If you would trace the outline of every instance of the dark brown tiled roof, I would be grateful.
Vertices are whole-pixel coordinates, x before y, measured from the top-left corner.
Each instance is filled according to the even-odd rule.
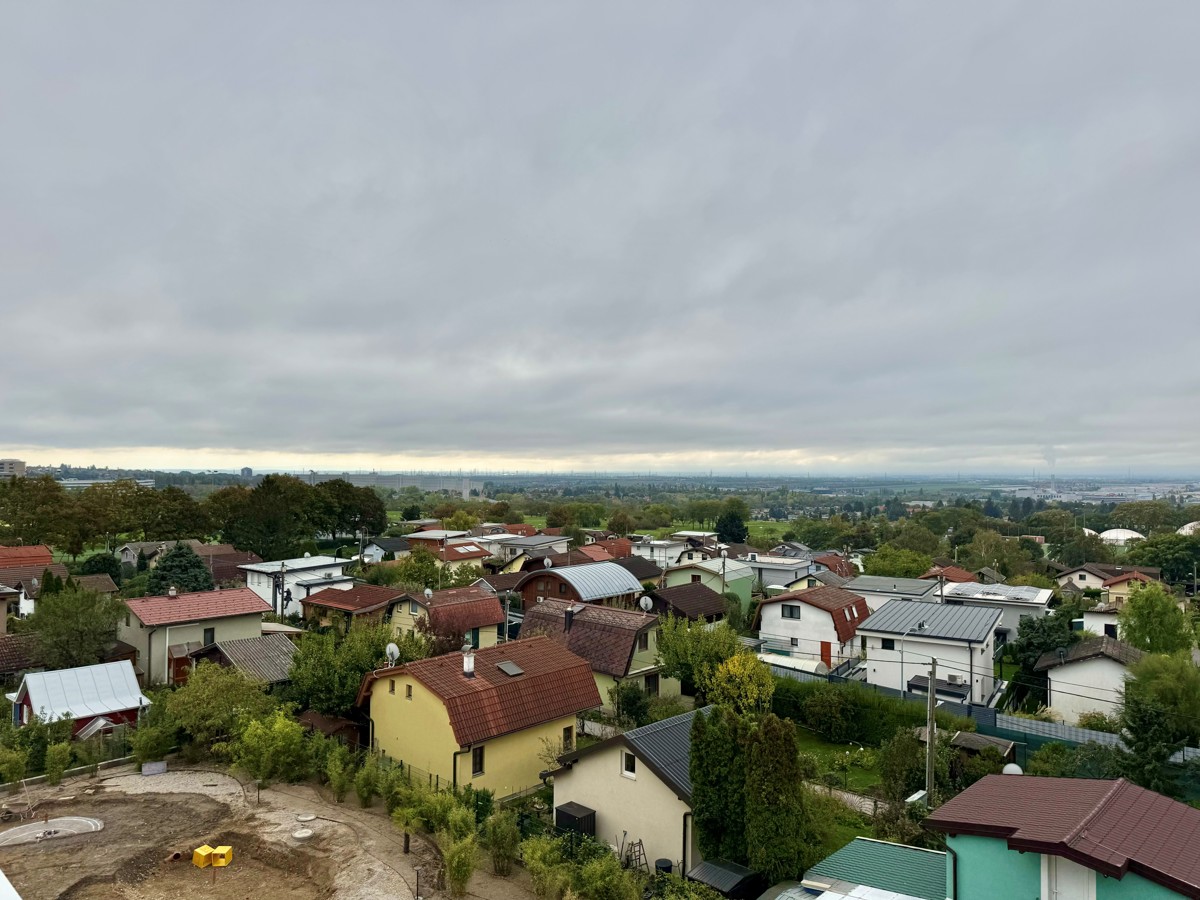
[[[690,619],[705,619],[712,616],[723,616],[726,612],[727,602],[724,596],[701,583],[695,582],[669,587],[657,588],[649,595],[674,615],[680,615]]]
[[[428,602],[421,596],[417,601],[430,609],[430,623],[436,630],[451,623],[465,632],[472,629],[498,625],[505,621],[504,611],[496,595],[481,587],[470,586],[434,592]]]
[[[216,583],[234,581],[245,583],[247,573],[237,567],[241,565],[260,563],[264,561],[254,552],[236,550],[226,553],[208,555],[204,557],[206,563]]]
[[[474,652],[474,678],[468,678],[462,673],[463,659],[461,653],[452,653],[370,673],[364,679],[358,700],[361,705],[375,680],[397,674],[410,674],[443,701],[458,745],[465,746],[600,707],[601,699],[588,662],[545,637],[536,637],[496,645]],[[497,668],[501,662],[512,662],[522,671],[520,675],[509,675]]]
[[[505,532],[509,534],[525,537],[531,537],[537,535],[537,530],[534,526],[522,523],[517,523],[513,524],[505,524]]]
[[[814,562],[819,563],[843,578],[851,578],[855,577],[859,574],[858,570],[850,560],[838,554],[824,554],[813,558]]]
[[[1103,636],[1082,640],[1068,647],[1064,655],[1061,659],[1057,651],[1048,651],[1040,656],[1035,665],[1035,671],[1041,672],[1066,664],[1095,658],[1106,657],[1126,666],[1130,666],[1142,659],[1145,654],[1139,649],[1109,636]]]
[[[1121,780],[1114,781],[1026,776],[988,775],[943,805],[923,821],[926,828],[947,833],[983,836],[1006,840],[1009,849],[1062,856],[1110,877],[1120,878],[1129,871],[1188,897],[1200,898],[1200,810]]]
[[[117,593],[118,587],[109,574],[105,573],[74,576],[74,581],[81,589],[103,593]]]
[[[391,603],[407,596],[406,592],[391,587],[367,584],[356,584],[347,590],[339,590],[332,587],[324,589],[301,600],[302,605],[335,609],[356,614],[364,614],[384,608]]]
[[[37,652],[37,637],[35,633],[28,632],[17,634],[0,634],[0,674],[11,675],[26,670],[40,663]]]
[[[526,573],[519,571],[510,573],[499,573],[492,575],[485,575],[484,579],[497,593],[510,592],[514,590],[519,582],[523,579]]]
[[[1140,572],[1129,572],[1110,578],[1103,582],[1102,587],[1109,587],[1129,581],[1134,580],[1144,583],[1150,583],[1154,580],[1148,576]]]
[[[618,677],[626,675],[636,648],[639,634],[658,625],[657,615],[594,604],[574,604],[551,597],[526,610],[522,628],[522,635],[544,634],[588,661],[593,671]],[[566,611],[575,608],[570,632],[566,631]]]
[[[844,644],[854,637],[858,626],[870,616],[870,610],[864,598],[847,590],[829,586],[820,586],[805,590],[786,593],[761,600],[758,608],[779,602],[802,603],[830,613],[839,641]]]
[[[585,565],[589,563],[608,561],[612,559],[611,555],[603,548],[593,544],[584,547],[574,548],[562,553],[545,553],[534,550],[527,553],[527,558],[522,567],[525,572],[541,570],[546,567],[547,559],[552,567],[559,568],[569,566]]]
[[[43,575],[47,569],[65,582],[70,573],[64,564],[52,564],[48,566],[41,565],[6,567],[0,568],[0,585],[14,588],[20,585],[24,586],[28,594],[35,596],[40,592]],[[39,583],[38,588],[34,589],[32,583],[33,579],[37,579]]]
[[[595,541],[594,545],[603,548],[610,556],[613,560],[626,558],[632,556],[632,542],[626,538],[610,538]]]
[[[650,581],[656,581],[661,577],[663,570],[648,558],[639,556],[616,557],[613,562],[630,572],[633,576],[641,582]]]
[[[1159,580],[1161,575],[1161,569],[1156,567],[1134,566],[1123,566],[1088,562],[1058,573],[1055,577],[1085,571],[1103,580],[1107,580],[1131,572],[1138,572],[1155,580]]]

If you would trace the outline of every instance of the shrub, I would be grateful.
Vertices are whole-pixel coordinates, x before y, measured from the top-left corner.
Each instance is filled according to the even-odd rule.
[[[444,851],[444,860],[447,884],[452,896],[461,897],[465,895],[468,883],[474,872],[477,862],[477,852],[475,840],[472,835],[451,844]]]
[[[265,784],[273,780],[292,782],[303,780],[308,775],[309,755],[303,726],[281,710],[277,710],[265,718],[251,720],[233,744],[233,756],[235,763],[257,780]]]
[[[650,723],[661,721],[688,712],[679,697],[654,697],[649,700],[648,717]]]
[[[505,876],[511,875],[512,865],[518,854],[521,838],[516,816],[512,811],[501,810],[489,816],[485,824],[485,835],[495,874]]]
[[[353,780],[354,789],[362,807],[370,807],[379,790],[379,770],[377,762],[373,756],[368,756],[359,769]]]
[[[349,752],[344,745],[338,744],[328,756],[325,768],[326,779],[337,803],[342,803],[354,780],[353,767]]]
[[[450,811],[448,817],[446,831],[452,840],[459,841],[472,836],[476,833],[476,821],[472,810],[460,804],[456,804]]]
[[[1121,730],[1121,723],[1118,716],[1110,716],[1098,710],[1081,713],[1078,717],[1077,724],[1079,728],[1114,734],[1119,734]]]
[[[572,885],[574,892],[583,900],[639,900],[641,892],[632,872],[622,868],[617,858],[611,852],[590,860],[577,869],[573,874]]]
[[[449,827],[450,817],[453,810],[459,806],[457,799],[450,793],[442,791],[422,791],[417,809],[426,830],[432,833],[447,831]]]
[[[70,764],[72,753],[70,742],[60,742],[50,745],[47,749],[45,757],[45,773],[48,784],[57,785],[61,782],[64,773]]]
[[[139,725],[130,736],[131,749],[137,764],[162,760],[176,743],[177,728],[164,722],[156,725],[146,722]]]
[[[540,835],[526,839],[520,845],[521,857],[530,876],[535,894],[540,898],[559,900],[570,887],[570,868],[563,860],[560,843],[547,835]]]
[[[17,749],[6,747],[0,747],[0,777],[10,785],[10,792],[15,793],[19,787],[19,783],[26,777],[28,758],[28,752],[23,749]]]

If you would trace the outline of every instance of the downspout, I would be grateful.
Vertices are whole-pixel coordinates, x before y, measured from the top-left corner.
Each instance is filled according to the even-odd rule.
[[[152,682],[152,638],[159,628],[155,627],[150,630],[147,640],[147,655],[145,671],[146,686],[149,687]]]
[[[682,818],[683,834],[683,840],[681,860],[681,867],[682,871],[678,873],[680,878],[684,878],[688,869],[687,859],[688,855],[689,837],[688,823],[693,814],[690,810],[684,813]]]
[[[455,790],[457,790],[457,760],[459,756],[471,752],[472,748],[469,744],[466,748],[454,752],[452,758],[452,785]]]
[[[950,847],[947,841],[946,849],[951,863],[951,888],[949,900],[957,900],[958,874],[958,855],[954,849]]]
[[[973,704],[974,688],[973,668],[974,664],[974,643],[968,640],[969,668],[969,683],[968,708]]]

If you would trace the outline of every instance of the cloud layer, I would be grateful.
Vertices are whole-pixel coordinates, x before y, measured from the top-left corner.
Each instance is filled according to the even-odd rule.
[[[899,7],[859,4],[358,4],[30,5],[10,11],[0,37],[0,325],[2,448],[36,459],[190,465],[368,466],[799,470],[1194,469],[1200,450],[1197,272],[1200,141],[1195,3],[940,3]]]

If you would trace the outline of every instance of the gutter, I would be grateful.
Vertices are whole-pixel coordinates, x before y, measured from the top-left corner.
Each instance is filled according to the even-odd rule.
[[[146,682],[148,688],[152,682],[152,638],[159,628],[155,627],[150,630],[147,639],[147,657],[144,675]]]
[[[949,855],[951,863],[951,888],[949,900],[957,900],[958,892],[958,855],[956,851],[950,847],[947,840],[946,851]]]
[[[452,756],[452,784],[455,790],[457,790],[458,783],[457,778],[457,763],[458,757],[467,753],[470,753],[472,749],[471,745],[468,746],[459,750],[454,752]]]
[[[681,868],[682,870],[679,874],[680,879],[684,879],[688,870],[687,858],[688,854],[689,838],[688,821],[694,814],[690,811],[683,813],[682,822],[682,839]]]

